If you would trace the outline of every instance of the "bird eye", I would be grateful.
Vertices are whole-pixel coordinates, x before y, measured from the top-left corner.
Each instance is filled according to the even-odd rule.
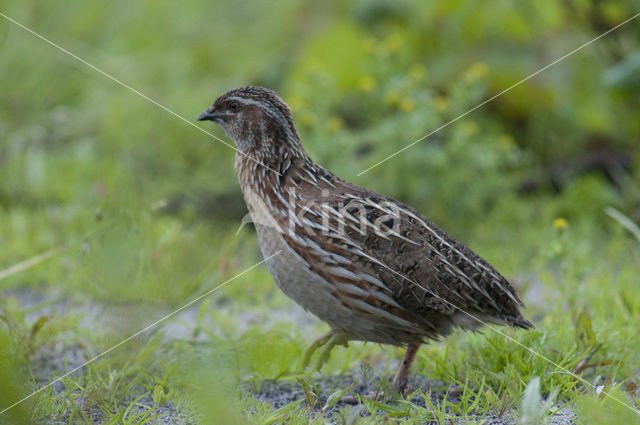
[[[238,103],[234,101],[230,103],[229,108],[232,110],[237,110],[238,106]]]

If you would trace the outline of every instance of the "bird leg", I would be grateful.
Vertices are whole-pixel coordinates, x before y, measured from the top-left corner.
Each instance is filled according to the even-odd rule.
[[[306,349],[303,355],[302,365],[302,369],[306,369],[314,352],[320,347],[326,344],[334,333],[333,330],[329,332],[313,341],[311,345]]]
[[[316,364],[315,370],[319,370],[324,363],[328,360],[331,351],[334,346],[339,345],[347,346],[348,341],[351,339],[348,334],[333,330],[314,341],[304,352],[302,363],[302,368],[306,369],[314,353],[318,348],[323,347],[320,353],[319,358]]]
[[[409,371],[418,351],[420,347],[420,344],[410,344],[407,348],[402,362],[397,371],[392,382],[393,390],[402,393],[407,385]]]
[[[410,344],[407,348],[402,362],[395,375],[392,382],[392,391],[403,394],[408,381],[408,373],[413,362],[420,347],[420,344]],[[362,396],[366,399],[374,401],[381,400],[389,400],[392,393],[386,391],[382,392],[377,392]],[[341,400],[347,403],[354,404],[360,403],[359,397],[347,396]]]
[[[346,347],[350,339],[348,334],[339,332],[335,332],[330,338],[320,353],[320,355],[316,364],[316,370],[319,370],[324,363],[328,360],[331,350],[337,345],[342,345]]]

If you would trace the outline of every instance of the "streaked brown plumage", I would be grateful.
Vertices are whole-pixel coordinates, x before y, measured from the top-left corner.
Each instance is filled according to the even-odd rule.
[[[436,339],[450,333],[455,326],[472,329],[486,323],[502,324],[525,328],[533,327],[519,312],[521,301],[509,282],[484,260],[469,249],[449,236],[417,211],[403,203],[360,187],[341,179],[313,162],[303,148],[289,108],[273,91],[259,87],[242,87],[223,94],[198,119],[216,121],[237,144],[236,167],[244,197],[255,225],[263,255],[269,258],[267,265],[279,287],[299,304],[331,326],[332,332],[312,346],[312,350],[324,342],[329,347],[352,339],[407,346],[407,354],[394,380],[397,389],[404,389],[408,371],[419,345],[427,339]],[[329,354],[324,351],[321,360]]]

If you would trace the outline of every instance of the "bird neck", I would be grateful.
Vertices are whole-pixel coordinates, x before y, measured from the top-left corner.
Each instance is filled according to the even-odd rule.
[[[275,209],[288,208],[287,201],[289,195],[287,191],[290,184],[289,179],[291,175],[297,175],[303,170],[310,172],[316,167],[312,160],[300,145],[300,149],[293,149],[281,143],[279,148],[274,152],[266,154],[259,149],[246,152],[237,152],[235,163],[239,181],[246,201],[249,202],[249,198],[259,198],[267,207]]]

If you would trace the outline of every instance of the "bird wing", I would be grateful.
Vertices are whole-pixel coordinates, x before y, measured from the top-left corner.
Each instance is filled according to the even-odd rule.
[[[308,208],[298,214],[297,236],[289,241],[307,261],[315,272],[345,288],[348,296],[355,296],[379,303],[378,307],[401,311],[406,316],[439,314],[452,315],[460,311],[526,327],[528,323],[521,316],[517,307],[523,303],[507,280],[481,257],[448,235],[414,209],[398,201],[353,185],[322,169],[310,174],[315,180],[304,183],[304,179],[297,183]]]

